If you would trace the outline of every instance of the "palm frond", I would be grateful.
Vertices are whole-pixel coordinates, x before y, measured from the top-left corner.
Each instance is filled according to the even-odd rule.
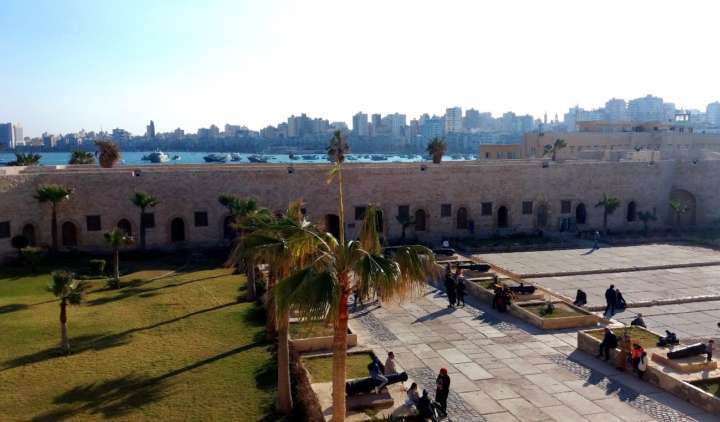
[[[311,267],[307,267],[290,275],[277,283],[272,292],[275,300],[276,313],[280,314],[294,310],[301,320],[318,320],[333,314],[332,309],[338,302],[339,294],[337,282],[333,273],[328,271],[318,271]]]

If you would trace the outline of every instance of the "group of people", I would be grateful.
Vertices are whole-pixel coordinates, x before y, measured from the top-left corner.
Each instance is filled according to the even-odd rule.
[[[507,312],[507,307],[511,304],[513,293],[507,285],[501,285],[497,282],[493,284],[493,290],[494,294],[492,302],[492,308],[497,310],[500,312]]]
[[[618,288],[611,284],[607,290],[605,291],[606,307],[604,314],[605,315],[613,316],[618,310],[623,310],[628,306],[622,294]]]
[[[398,373],[396,365],[394,352],[390,351],[384,364],[376,357],[374,355],[372,362],[368,365],[369,377],[379,382],[375,389],[377,394],[387,385],[388,381],[387,375],[392,375]]]
[[[616,356],[616,368],[621,371],[625,369],[626,364],[629,360],[634,371],[641,379],[647,370],[648,360],[647,353],[640,344],[632,342],[627,332],[620,341],[610,328],[606,327],[604,330],[604,336],[599,348],[597,358],[604,357],[605,361],[610,360],[610,351],[619,346],[620,351]]]
[[[417,383],[413,382],[407,392],[407,398],[406,405],[417,410],[418,416],[423,420],[429,420],[436,422],[438,418],[447,416],[447,401],[449,393],[450,383],[450,378],[446,368],[441,368],[436,379],[436,392],[434,401],[430,399],[428,391],[423,389],[421,395],[418,391],[418,387]]]
[[[454,275],[451,269],[450,264],[446,264],[444,284],[449,303],[447,307],[452,308],[459,306],[465,306],[466,282],[461,268],[457,267]]]

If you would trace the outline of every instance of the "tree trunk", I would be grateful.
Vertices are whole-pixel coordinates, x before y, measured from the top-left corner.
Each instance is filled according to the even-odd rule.
[[[140,248],[141,250],[145,250],[146,244],[146,236],[145,225],[143,219],[143,218],[145,214],[145,210],[141,208],[140,229]]]
[[[114,275],[115,279],[119,284],[119,248],[114,248],[113,253],[114,271]]]
[[[293,404],[291,390],[289,367],[289,315],[286,311],[284,314],[278,316],[278,353],[277,357],[278,365],[278,379],[277,406],[279,411],[284,415],[288,415],[292,412]]]
[[[333,410],[333,422],[341,422],[345,420],[346,406],[345,386],[346,375],[347,340],[348,318],[348,308],[347,304],[348,296],[348,273],[341,273],[339,276],[340,287],[342,290],[339,300],[338,318],[334,322],[333,351],[332,394]]]
[[[67,330],[67,312],[66,310],[67,306],[67,302],[65,298],[63,298],[60,303],[60,314],[61,336],[61,348],[66,354],[70,354],[70,347],[68,335]]]
[[[439,153],[434,153],[432,156],[433,163],[438,164],[439,164],[443,161],[442,160],[443,155]]]
[[[268,270],[268,280],[266,292],[266,298],[265,302],[267,319],[266,317],[266,337],[269,339],[273,339],[276,335],[277,332],[276,327],[276,320],[275,311],[274,300],[272,296],[272,289],[274,288],[276,280],[276,275],[272,270]]]
[[[247,281],[247,288],[248,286],[247,295],[247,299],[250,301],[255,300],[256,296],[256,279],[255,266],[248,262],[244,261],[245,270]]]
[[[52,205],[51,227],[52,249],[53,254],[58,250],[58,244],[57,221],[57,214],[56,205],[54,202]]]

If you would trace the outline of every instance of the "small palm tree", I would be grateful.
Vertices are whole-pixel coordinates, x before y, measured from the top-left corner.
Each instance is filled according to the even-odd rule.
[[[24,154],[26,153],[15,153],[15,157],[16,157],[15,161],[10,162],[6,165],[11,166],[38,166],[42,155],[30,153]]]
[[[52,244],[51,251],[56,252],[58,248],[57,217],[57,208],[60,203],[70,198],[71,194],[73,193],[73,189],[61,185],[51,184],[46,185],[42,185],[36,190],[35,198],[41,203],[50,203],[52,212],[51,221],[51,232]]]
[[[558,152],[563,148],[567,147],[567,142],[562,139],[556,139],[552,145],[549,144],[544,147],[543,155],[551,154],[551,160],[556,162],[556,157]]]
[[[96,162],[94,155],[91,152],[79,150],[75,150],[77,151],[73,151],[69,163],[71,165],[86,165],[95,164]]]
[[[594,206],[597,208],[603,207],[603,232],[606,236],[607,232],[607,224],[608,216],[614,212],[620,205],[620,201],[617,197],[609,196],[605,193],[603,193],[603,198]]]
[[[644,228],[643,229],[645,236],[647,236],[649,231],[649,223],[657,220],[657,216],[654,212],[646,211],[642,211],[638,213],[638,217],[643,223]]]
[[[80,280],[75,280],[73,273],[66,271],[52,271],[52,280],[47,289],[60,299],[61,348],[66,354],[70,354],[70,347],[67,329],[67,304],[80,304],[82,297],[82,285]]]
[[[135,192],[133,196],[130,199],[131,202],[140,209],[140,246],[141,250],[144,250],[146,246],[146,228],[145,221],[146,209],[154,207],[159,204],[159,200],[153,196],[145,192]]]
[[[674,214],[675,218],[676,228],[679,229],[681,225],[682,214],[683,215],[689,211],[689,206],[679,200],[675,199],[670,201],[670,206]]]
[[[109,168],[113,167],[115,163],[121,159],[121,153],[118,145],[113,142],[109,141],[96,141],[95,144],[98,149],[98,159],[102,168]]]
[[[119,269],[119,263],[120,247],[130,245],[133,243],[133,238],[127,235],[125,231],[115,227],[113,230],[104,234],[105,241],[111,246],[113,257],[113,277],[110,283],[111,288],[119,288],[119,282],[120,272]]]
[[[428,144],[426,148],[427,153],[432,157],[433,163],[437,164],[441,163],[443,156],[447,152],[448,147],[444,140],[438,137],[434,137]]]

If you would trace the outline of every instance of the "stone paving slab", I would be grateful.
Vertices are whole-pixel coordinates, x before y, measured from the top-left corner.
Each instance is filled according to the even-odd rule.
[[[683,343],[691,343],[697,341],[706,341],[710,338],[714,338],[716,343],[720,343],[720,329],[717,325],[720,320],[720,300],[707,302],[632,308],[616,314],[613,318],[627,325],[636,317],[637,313],[641,313],[648,328],[661,334],[668,330],[675,332]],[[699,306],[703,310],[696,310]]]
[[[518,274],[556,273],[586,271],[602,271],[623,268],[697,264],[720,261],[720,252],[707,248],[692,246],[669,244],[650,244],[642,245],[611,247],[603,247],[594,251],[586,249],[574,249],[505,253],[474,255],[473,258],[483,260]]]

